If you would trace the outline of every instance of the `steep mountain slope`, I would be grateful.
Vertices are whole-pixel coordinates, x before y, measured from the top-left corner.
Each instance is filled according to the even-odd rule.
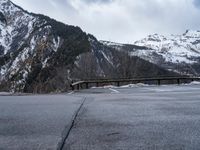
[[[75,77],[80,74],[81,75],[76,78],[80,78],[89,79],[102,77],[109,78],[125,78],[144,77],[167,76],[169,76],[177,75],[176,73],[167,71],[166,70],[161,68],[156,65],[142,59],[136,56],[130,56],[128,52],[126,51],[119,51],[117,48],[108,46],[98,41],[94,36],[90,35],[87,36],[89,36],[89,40],[91,44],[91,52],[87,55],[82,55],[79,59],[77,64],[78,68],[78,69],[74,75],[73,73],[73,77]]]
[[[56,78],[60,72],[56,69],[59,68],[62,70],[63,66],[67,71],[64,72],[67,79],[68,65],[73,62],[76,58],[80,54],[88,51],[90,46],[87,35],[83,32],[80,28],[66,25],[63,24],[44,16],[31,14],[18,7],[8,0],[0,0],[0,7],[1,20],[0,29],[0,41],[1,45],[0,54],[0,75],[1,87],[7,89],[11,89],[15,91],[32,91],[30,90],[38,91],[39,86],[48,87],[49,91],[54,90],[54,85],[48,85],[44,86],[43,83],[55,82],[56,79],[57,84],[61,83],[60,87],[64,89],[63,81],[60,81]],[[39,88],[41,91],[46,89]]]
[[[150,35],[148,37],[134,43],[134,45],[119,44],[110,42],[102,41],[101,42],[105,45],[107,45],[111,47],[114,47],[120,50],[125,50],[129,51],[131,56],[137,56],[150,62],[160,66],[161,67],[167,70],[174,71],[181,74],[186,75],[192,75],[199,76],[200,74],[200,31],[191,31],[189,30],[184,33],[185,34],[179,35],[163,36],[158,34]]]
[[[71,26],[63,24],[43,15],[38,15],[25,11],[8,0],[0,0],[0,91],[36,92],[38,93],[47,92],[66,91],[69,87],[70,81],[75,80],[97,78],[111,78],[144,76],[167,75],[174,75],[174,73],[167,71],[155,65],[135,56],[133,57],[129,56],[126,51],[120,51],[116,48],[111,47],[101,43],[97,39],[91,35],[88,35],[78,27]]]

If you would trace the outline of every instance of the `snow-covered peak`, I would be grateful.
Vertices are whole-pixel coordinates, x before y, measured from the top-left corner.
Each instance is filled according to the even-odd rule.
[[[167,48],[169,49],[173,47],[183,47],[189,49],[191,49],[191,47],[196,50],[199,51],[200,51],[200,41],[199,43],[200,37],[200,31],[197,31],[187,30],[184,34],[180,35],[175,35],[165,36],[156,34],[152,35],[150,35],[147,37],[139,41],[137,41],[133,44],[140,46],[144,46],[152,49],[159,50],[164,49],[162,48]]]
[[[1,0],[0,3],[1,5],[6,4],[10,2],[10,0]]]
[[[8,51],[11,50],[15,51],[17,46],[23,41],[16,41],[17,37],[19,34],[20,33],[26,40],[26,36],[27,38],[31,32],[33,28],[33,25],[36,20],[37,19],[19,7],[14,4],[9,0],[0,0],[0,43],[1,46],[0,51],[0,55],[5,54],[7,54]],[[11,46],[12,44],[14,47],[14,48]]]
[[[0,11],[5,15],[14,15],[12,14],[20,11],[22,10],[20,9],[13,4],[10,0],[0,0]]]
[[[42,69],[48,67],[49,63],[47,62],[51,59],[53,54],[57,52],[59,48],[62,43],[62,37],[57,33],[53,30],[51,25],[46,25],[46,22],[50,20],[40,18],[40,15],[33,15],[24,10],[18,6],[14,4],[9,0],[0,0],[0,56],[2,60],[0,66],[0,83],[5,80],[5,82],[9,81],[12,85],[11,89],[24,88],[24,86],[29,74],[31,74],[34,63],[37,62]],[[11,82],[10,79],[16,78],[16,80]]]
[[[174,35],[166,36],[155,34],[154,35],[150,35],[142,40],[138,41],[135,42],[135,45],[148,47],[150,49],[148,50],[140,51],[136,54],[139,56],[142,56],[143,58],[144,54],[146,58],[151,60],[153,62],[150,57],[153,53],[158,55],[165,59],[166,62],[177,63],[185,63],[190,64],[197,63],[200,56],[200,31],[197,31],[187,30],[184,34],[180,35]]]
[[[113,46],[123,46],[123,44],[113,42],[107,41],[102,41],[104,40],[100,41],[100,43],[104,44],[102,45]]]
[[[109,41],[105,41],[101,40],[102,41],[98,41],[105,46],[113,48],[116,50],[121,50],[124,45],[124,44],[113,42]]]
[[[1,12],[4,16],[7,22],[7,24],[12,24],[16,22],[18,21],[16,20],[25,20],[30,21],[35,18],[27,12],[25,11],[21,8],[12,3],[10,0],[0,0],[0,14]],[[27,23],[26,21],[25,23]]]
[[[188,30],[182,35],[189,38],[200,38],[200,31],[191,30]]]

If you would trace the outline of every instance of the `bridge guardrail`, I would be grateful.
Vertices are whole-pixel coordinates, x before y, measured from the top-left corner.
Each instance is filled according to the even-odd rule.
[[[141,78],[125,79],[105,79],[91,80],[79,81],[71,84],[72,91],[73,90],[87,89],[91,86],[88,85],[95,84],[96,87],[99,87],[101,83],[102,84],[106,84],[110,83],[111,84],[115,83],[115,85],[120,86],[121,83],[135,83],[154,82],[156,81],[158,85],[161,85],[162,83],[162,81],[176,81],[177,84],[181,84],[181,81],[187,80],[188,81],[200,81],[200,77],[159,77],[155,78]]]

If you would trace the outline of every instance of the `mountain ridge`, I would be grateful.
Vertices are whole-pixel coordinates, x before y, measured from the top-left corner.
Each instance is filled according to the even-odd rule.
[[[178,74],[166,70],[139,57],[130,55],[125,48],[124,51],[120,51],[115,47],[111,47],[100,42],[92,35],[85,33],[78,26],[67,25],[43,15],[39,14],[29,13],[13,3],[9,0],[2,0],[0,7],[0,32],[0,90],[4,91],[23,92],[40,93],[58,92],[67,91],[70,87],[70,83],[75,80],[105,78],[128,78],[150,76],[177,75]],[[130,45],[126,45],[127,49]],[[138,48],[141,46],[134,46]]]
[[[183,75],[198,76],[200,75],[199,69],[200,59],[200,31],[187,30],[186,32],[180,35],[175,35],[165,36],[157,34],[150,35],[143,39],[138,41],[134,42],[134,44],[121,44],[105,41],[101,41],[103,44],[112,47],[114,47],[120,50],[128,50],[132,56],[137,56],[141,58],[154,64],[158,65],[167,70],[176,72]]]

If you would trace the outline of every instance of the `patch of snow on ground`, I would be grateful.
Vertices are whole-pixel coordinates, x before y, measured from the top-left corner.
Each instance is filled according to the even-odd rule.
[[[128,88],[141,87],[147,87],[151,85],[140,83],[137,84],[132,84],[124,85],[119,87],[111,85],[109,85],[98,87],[92,87],[92,89],[97,88],[101,88],[108,89],[113,88],[111,89],[124,88]]]
[[[118,88],[116,86],[110,85],[105,85],[107,86],[95,87],[96,86],[92,87],[92,89],[101,88],[107,89],[112,88]]]
[[[150,85],[147,84],[140,83],[136,84],[127,84],[129,85],[120,86],[120,88],[127,88],[140,87],[145,87]]]
[[[0,96],[8,96],[13,94],[14,93],[6,92],[0,92]]]
[[[190,85],[200,85],[200,82],[198,81],[194,81],[189,84]]]

